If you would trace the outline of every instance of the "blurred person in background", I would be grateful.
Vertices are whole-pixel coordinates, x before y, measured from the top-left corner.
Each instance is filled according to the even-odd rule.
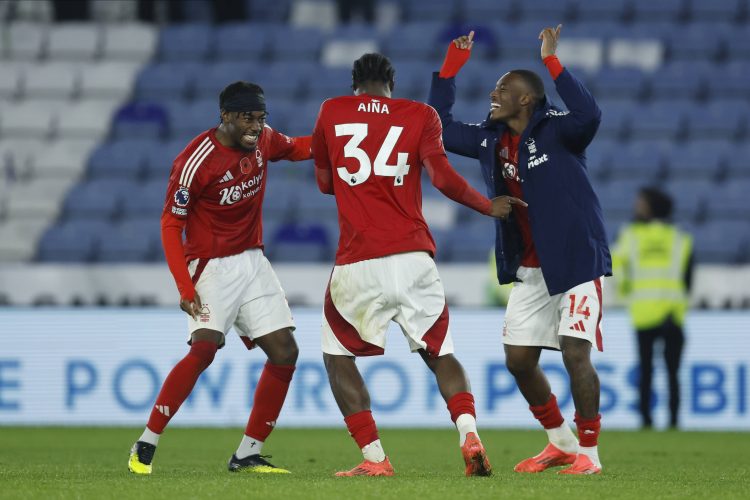
[[[601,330],[602,304],[601,277],[611,274],[611,260],[599,201],[588,178],[584,153],[599,127],[602,113],[587,88],[561,64],[555,54],[561,27],[542,29],[540,55],[569,111],[551,105],[540,76],[529,70],[512,70],[501,77],[489,95],[488,118],[481,124],[468,124],[453,120],[452,111],[456,93],[455,75],[470,58],[474,32],[452,41],[440,72],[433,75],[429,103],[440,113],[446,150],[479,160],[490,198],[508,193],[527,202],[528,206],[512,205],[512,216],[496,222],[496,260],[498,281],[502,284],[515,282],[509,298],[502,335],[507,365],[534,416],[547,431],[549,443],[542,452],[515,465],[516,472],[540,472],[551,467],[573,464],[559,473],[568,474],[600,474],[602,467],[598,452],[600,381],[590,359],[591,346],[603,351]],[[566,424],[546,376],[538,364],[542,349],[560,350],[569,378],[575,409],[578,440]]]
[[[670,427],[677,428],[680,399],[678,372],[684,344],[684,332],[683,327],[688,306],[688,295],[692,284],[693,263],[692,240],[691,236],[677,228],[671,221],[673,202],[670,196],[656,188],[647,187],[640,190],[634,206],[634,221],[622,229],[618,237],[613,254],[613,263],[619,292],[628,302],[630,316],[637,333],[640,368],[639,386],[640,390],[640,410],[643,428],[652,427],[652,382],[654,345],[658,341],[663,342],[663,353],[668,374]]]
[[[292,333],[295,327],[285,294],[263,251],[262,230],[262,209],[267,177],[267,162],[282,160],[300,161],[311,158],[309,137],[287,137],[266,124],[267,112],[263,89],[252,83],[238,81],[227,86],[219,96],[221,123],[195,137],[177,157],[172,166],[161,223],[163,245],[167,262],[180,294],[180,307],[187,315],[190,351],[169,373],[157,397],[144,432],[131,449],[128,467],[135,474],[151,474],[154,454],[161,434],[193,389],[199,376],[212,362],[218,349],[225,345],[226,335],[233,326],[248,350],[258,345],[268,358],[256,387],[251,413],[240,445],[228,464],[229,470],[259,473],[286,473],[290,471],[273,466],[260,455],[264,443],[276,424],[295,370],[298,348]]]

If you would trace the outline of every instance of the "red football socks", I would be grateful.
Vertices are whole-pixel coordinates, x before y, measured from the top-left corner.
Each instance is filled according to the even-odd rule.
[[[588,419],[580,417],[576,411],[575,419],[574,420],[577,426],[580,446],[589,448],[597,446],[598,442],[598,437],[600,432],[601,422],[601,415],[598,413],[596,417]]]
[[[266,362],[255,391],[253,406],[244,435],[264,442],[272,431],[281,412],[295,369],[295,365],[276,365]]]
[[[447,407],[450,413],[451,420],[455,423],[459,416],[463,414],[468,414],[476,418],[474,399],[472,394],[467,392],[462,392],[456,394],[449,399],[447,403]]]
[[[164,382],[147,424],[148,429],[157,434],[161,434],[168,423],[191,392],[199,376],[212,362],[218,347],[215,343],[208,341],[199,341],[193,343],[188,354],[174,366]]]
[[[356,442],[360,449],[379,439],[377,428],[370,410],[366,410],[348,416],[344,418],[346,424],[349,432]]]
[[[555,395],[551,394],[549,400],[544,405],[536,406],[529,406],[529,408],[535,417],[543,426],[546,429],[558,428],[563,424],[564,420],[560,411]]]

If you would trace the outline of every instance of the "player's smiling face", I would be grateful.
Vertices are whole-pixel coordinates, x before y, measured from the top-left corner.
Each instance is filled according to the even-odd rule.
[[[498,80],[495,88],[490,94],[491,103],[490,119],[494,121],[505,121],[519,114],[521,106],[519,101],[523,90],[519,88],[519,79],[511,73],[507,73]]]
[[[256,147],[264,126],[267,115],[266,111],[255,111],[251,112],[222,112],[222,122],[227,133],[236,147],[248,150],[254,150]]]

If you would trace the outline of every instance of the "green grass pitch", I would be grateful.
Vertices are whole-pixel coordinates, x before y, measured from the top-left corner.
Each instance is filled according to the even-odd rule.
[[[150,476],[134,476],[126,470],[128,450],[141,431],[134,428],[80,428],[0,427],[0,498],[136,498],[140,499],[233,498],[257,499],[464,498],[596,499],[629,498],[643,500],[657,498],[750,498],[750,461],[746,458],[750,442],[749,433],[679,432],[603,432],[600,442],[600,454],[606,469],[601,476],[577,477],[559,476],[550,470],[537,475],[521,475],[511,471],[516,462],[541,450],[546,440],[543,431],[487,430],[480,432],[495,471],[491,478],[463,478],[463,465],[457,445],[457,432],[450,430],[409,430],[383,429],[379,434],[397,472],[394,478],[332,478],[334,471],[355,466],[362,457],[344,429],[278,429],[268,440],[264,452],[273,455],[272,463],[292,469],[293,475],[231,474],[225,467],[241,436],[241,429],[197,428],[169,428],[163,437],[154,461],[154,473]]]

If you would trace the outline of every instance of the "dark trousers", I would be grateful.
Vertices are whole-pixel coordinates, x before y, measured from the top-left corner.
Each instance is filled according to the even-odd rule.
[[[664,323],[653,329],[637,330],[640,361],[640,409],[643,425],[648,427],[652,426],[651,409],[651,394],[653,367],[653,357],[654,345],[658,339],[662,339],[664,346],[663,352],[668,374],[670,422],[672,428],[677,426],[680,397],[678,374],[684,343],[684,334],[681,326],[677,326],[670,316]]]

